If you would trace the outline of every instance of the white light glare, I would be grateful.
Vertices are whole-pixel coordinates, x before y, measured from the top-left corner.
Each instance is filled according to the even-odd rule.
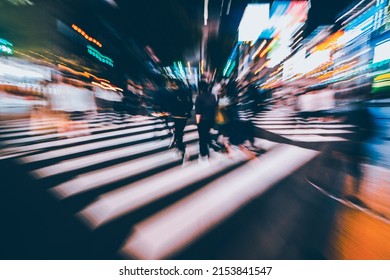
[[[242,42],[243,41],[255,41],[263,31],[267,28],[269,20],[269,4],[248,4],[245,10],[238,29],[239,31],[239,36],[238,41]]]
[[[21,77],[33,78],[42,79],[44,78],[44,75],[38,72],[29,70],[21,69],[21,68],[8,65],[4,64],[0,64],[0,76],[4,75],[8,75],[12,76]]]
[[[374,63],[390,59],[390,55],[389,51],[390,47],[390,40],[388,40],[388,41],[379,45],[375,47],[374,52],[373,64]]]

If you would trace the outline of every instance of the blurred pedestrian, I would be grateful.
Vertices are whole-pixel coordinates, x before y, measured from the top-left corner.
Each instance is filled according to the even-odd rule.
[[[199,84],[199,94],[196,99],[195,104],[196,118],[196,122],[198,126],[199,140],[200,154],[199,161],[207,161],[209,157],[209,146],[211,142],[211,138],[210,131],[214,124],[217,106],[217,101],[215,97],[211,92],[207,83],[202,80]]]
[[[174,144],[177,150],[181,153],[183,160],[186,158],[185,151],[185,145],[183,141],[184,131],[187,121],[191,116],[191,112],[193,107],[192,94],[190,90],[186,88],[184,84],[179,84],[173,83],[172,90],[171,116],[174,122]]]
[[[242,96],[241,95],[242,100],[241,104],[244,104],[243,108],[247,110],[245,115],[241,115],[240,120],[245,141],[248,140],[252,148],[255,148],[255,127],[252,120],[257,115],[258,109],[258,104],[259,94],[254,84],[250,83],[246,88],[246,90]]]
[[[217,144],[222,148],[220,149],[224,152],[229,153],[229,147],[228,138],[229,134],[228,134],[230,122],[229,115],[229,107],[231,103],[231,100],[227,97],[226,93],[228,89],[224,88],[220,91],[220,93],[218,97],[218,104],[215,121],[215,125],[218,131]]]
[[[226,93],[230,100],[230,103],[227,109],[228,117],[229,115],[229,122],[227,126],[227,130],[229,138],[229,143],[234,146],[238,147],[239,149],[245,153],[250,157],[255,157],[255,154],[248,150],[244,145],[247,140],[253,145],[254,141],[254,132],[248,121],[245,117],[240,117],[239,110],[241,96],[238,91],[236,83],[232,82],[227,85],[227,93]]]

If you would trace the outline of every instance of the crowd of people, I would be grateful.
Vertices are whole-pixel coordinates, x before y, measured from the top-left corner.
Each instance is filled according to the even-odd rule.
[[[199,136],[199,154],[198,161],[201,163],[207,163],[210,156],[210,150],[230,154],[231,148],[236,148],[246,153],[251,157],[255,157],[255,153],[258,149],[255,145],[255,139],[254,126],[252,122],[252,117],[257,113],[258,107],[257,97],[259,94],[252,84],[240,87],[234,82],[225,82],[215,83],[212,85],[204,81],[199,82],[197,90],[181,81],[173,80],[168,81],[163,89],[158,89],[150,85],[148,94],[150,96],[153,103],[151,107],[154,113],[165,120],[169,130],[169,116],[174,124],[170,148],[174,148],[175,154],[181,156],[185,163],[188,159],[185,142],[183,139],[184,134],[184,130],[189,120],[196,123]],[[241,109],[245,109],[246,114],[238,114]]]

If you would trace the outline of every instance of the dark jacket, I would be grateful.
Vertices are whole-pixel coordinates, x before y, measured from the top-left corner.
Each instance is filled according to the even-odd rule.
[[[196,100],[195,103],[195,110],[197,115],[200,114],[201,116],[201,120],[214,122],[216,113],[217,105],[217,101],[215,97],[212,93],[208,92],[203,92],[198,95]]]
[[[172,117],[189,118],[191,117],[191,113],[193,106],[192,96],[191,91],[183,88],[180,89],[174,90],[172,94],[171,115]]]

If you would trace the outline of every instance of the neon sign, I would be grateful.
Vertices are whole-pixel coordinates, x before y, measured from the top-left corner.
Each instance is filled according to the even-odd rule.
[[[4,39],[1,39],[0,37],[0,53],[4,53],[5,54],[10,55],[13,53],[12,46],[13,48],[13,44],[8,41]]]
[[[99,51],[92,47],[93,46],[88,45],[87,47],[88,49],[88,53],[93,56],[101,62],[111,66],[111,67],[115,66],[113,64],[113,60],[110,58],[101,54]]]

